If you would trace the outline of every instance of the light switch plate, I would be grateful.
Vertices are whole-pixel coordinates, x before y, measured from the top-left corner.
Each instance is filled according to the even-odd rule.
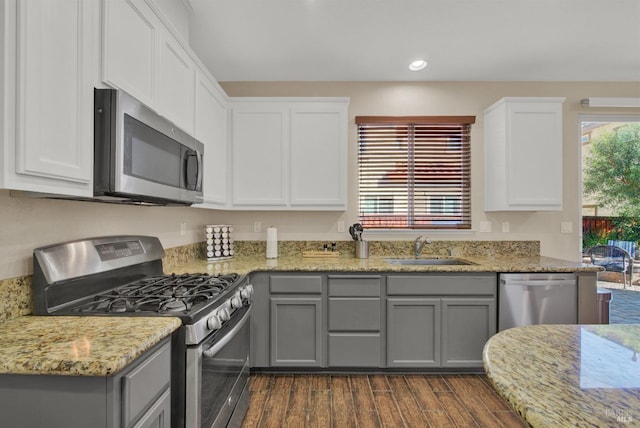
[[[508,233],[510,230],[510,225],[508,221],[506,221],[502,223],[502,232],[504,233]]]
[[[340,233],[344,233],[345,231],[345,225],[344,221],[338,221],[337,224],[337,232]]]
[[[260,233],[262,229],[262,226],[261,222],[257,221],[255,222],[254,223],[254,233]]]

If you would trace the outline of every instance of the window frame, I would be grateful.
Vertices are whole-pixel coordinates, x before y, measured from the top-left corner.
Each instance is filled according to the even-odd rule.
[[[356,116],[355,121],[358,128],[358,218],[365,228],[378,231],[425,230],[443,230],[458,231],[471,229],[471,127],[475,122],[475,116]],[[384,125],[397,126],[400,131],[406,131],[406,139],[399,141],[400,145],[406,142],[406,165],[403,172],[405,176],[406,191],[404,204],[398,204],[401,208],[401,215],[395,215],[395,219],[384,220],[384,216],[372,214],[367,222],[364,204],[369,199],[368,206],[381,206],[378,201],[390,197],[383,193],[376,193],[371,191],[363,192],[363,182],[371,181],[371,173],[363,171],[363,165],[368,165],[362,158],[366,141],[363,135],[367,130],[371,132]],[[431,181],[441,179],[435,171],[425,175],[423,171],[428,170],[428,159],[436,159],[417,154],[426,147],[431,148],[435,147],[443,153],[448,153],[453,158],[459,158],[459,164],[456,168],[461,171],[458,185],[452,185],[450,189],[436,190],[437,186]],[[453,224],[444,219],[440,225],[437,219],[424,219],[430,215],[437,217],[431,213],[430,200],[440,198],[442,207],[450,206],[452,193],[461,205],[459,220]],[[414,130],[432,132],[446,126],[460,127],[460,132],[449,131],[456,139],[456,143],[452,145],[442,141],[442,138],[450,138],[445,135],[441,138],[417,137],[413,135]],[[431,183],[422,196],[417,196],[416,184],[420,181]],[[397,155],[403,151],[389,149],[389,155],[393,154],[395,159],[403,159]],[[422,168],[416,168],[415,157],[422,158]],[[415,206],[417,202],[424,203],[424,209],[419,209]],[[398,226],[392,225],[394,221],[402,221]],[[384,149],[379,149],[378,154],[384,154]],[[369,165],[373,165],[375,161],[369,161]],[[455,182],[447,179],[447,184]],[[391,206],[395,205],[397,201],[392,201]],[[399,185],[395,190],[403,188]],[[426,221],[434,222],[426,225]],[[380,221],[379,226],[374,223]],[[443,215],[449,216],[450,212]],[[392,171],[388,169],[387,174]]]

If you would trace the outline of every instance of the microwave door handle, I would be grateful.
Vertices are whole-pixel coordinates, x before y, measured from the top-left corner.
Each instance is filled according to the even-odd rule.
[[[201,172],[199,154],[196,150],[188,150],[186,153],[186,159],[185,182],[185,187],[189,190],[198,190],[198,184]]]
[[[201,190],[202,188],[203,176],[203,153],[201,153],[197,150],[196,149],[197,165],[197,175],[196,186],[196,190]]]

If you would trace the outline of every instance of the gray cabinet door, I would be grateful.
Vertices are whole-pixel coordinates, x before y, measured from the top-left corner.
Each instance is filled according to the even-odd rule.
[[[271,366],[278,367],[291,367],[295,366],[318,367],[322,366],[322,297],[270,297],[270,344]]]
[[[171,377],[171,355],[169,342],[166,345],[140,362],[136,367],[122,376],[120,383],[121,417],[123,427],[132,427],[134,422],[140,419],[143,414],[148,411],[150,406],[155,407],[159,406],[160,396],[168,395]],[[151,417],[147,414],[143,419],[147,420]]]
[[[442,367],[482,367],[482,351],[486,342],[496,331],[496,306],[495,299],[451,298],[442,298]]]
[[[140,420],[135,424],[133,428],[170,428],[171,422],[171,402],[170,389],[167,389],[165,392]]]
[[[381,314],[380,307],[381,303],[379,298],[328,298],[328,304],[329,308],[328,317],[329,331],[335,332],[336,331],[356,331],[379,332],[381,325]]]
[[[387,298],[387,366],[392,367],[436,367],[440,365],[440,358],[441,328],[440,299],[420,298]]]
[[[381,352],[380,333],[342,332],[344,333],[329,333],[328,344],[328,363],[329,367],[380,367],[381,361]]]

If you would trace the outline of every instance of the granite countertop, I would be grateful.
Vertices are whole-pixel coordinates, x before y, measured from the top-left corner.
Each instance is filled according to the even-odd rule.
[[[2,323],[0,327],[0,374],[38,374],[106,376],[121,370],[164,337],[180,326],[180,319],[165,317],[104,317],[20,316]],[[193,261],[165,264],[165,273],[194,273],[207,272],[211,274],[237,273],[244,274],[260,271],[374,272],[558,272],[597,271],[603,268],[540,256],[488,256],[466,255],[459,258],[475,263],[468,265],[420,266],[391,264],[384,260],[388,257],[373,255],[367,259],[353,258],[353,249],[341,252],[341,256],[336,258],[304,258],[301,251],[296,249],[276,259],[266,259],[260,246],[255,250],[229,260],[209,262],[202,259]],[[380,254],[395,254],[398,258],[411,254],[412,242],[404,243],[399,247],[382,248],[383,244],[371,244]],[[514,250],[507,254],[517,254],[522,243],[506,243],[507,247]],[[451,248],[452,243],[433,243],[435,250],[439,244],[442,251]],[[192,253],[189,261],[197,256],[198,246],[191,246]],[[475,243],[484,252],[486,247]],[[24,301],[31,301],[28,294]],[[338,243],[348,248],[347,244]],[[422,256],[428,258],[430,253]]]
[[[640,418],[640,325],[538,325],[508,329],[493,336],[485,345],[483,359],[487,375],[500,395],[533,427],[570,426],[638,426]]]
[[[373,256],[363,260],[352,257],[322,258],[305,258],[301,255],[291,255],[280,257],[276,259],[266,259],[264,254],[254,254],[256,255],[237,256],[229,260],[209,262],[203,259],[177,265],[165,272],[185,273],[190,272],[228,273],[235,272],[241,274],[259,271],[326,271],[349,272],[498,272],[556,272],[601,271],[600,267],[541,256],[524,256],[512,257],[506,256],[484,257],[455,257],[474,263],[469,265],[401,265],[389,263],[385,260],[391,257]],[[427,254],[420,258],[430,258]]]
[[[0,324],[0,374],[36,374],[59,375],[104,376],[112,375],[125,367],[181,325],[180,319],[172,317],[98,317],[44,316],[21,316]]]

